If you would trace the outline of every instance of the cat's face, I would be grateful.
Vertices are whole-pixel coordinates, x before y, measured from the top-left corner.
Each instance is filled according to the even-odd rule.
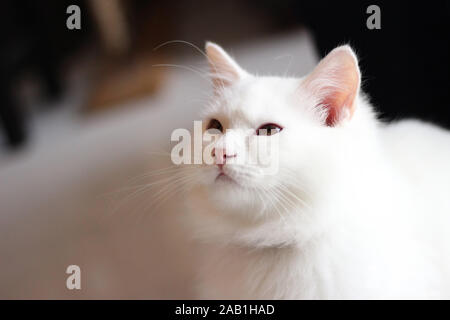
[[[307,200],[308,184],[313,183],[315,173],[320,175],[320,167],[329,145],[330,130],[352,117],[355,106],[355,97],[359,88],[359,72],[354,54],[348,47],[341,47],[330,53],[309,76],[301,79],[274,77],[258,77],[250,75],[242,69],[217,45],[207,43],[207,53],[211,68],[215,94],[212,102],[204,111],[203,130],[216,133],[212,142],[204,142],[211,147],[212,164],[205,164],[200,167],[197,174],[201,183],[206,186],[211,199],[219,207],[225,207],[237,212],[263,212],[268,207],[274,207],[282,203],[286,205]]]

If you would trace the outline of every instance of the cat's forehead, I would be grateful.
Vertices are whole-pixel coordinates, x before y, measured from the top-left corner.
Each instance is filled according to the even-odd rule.
[[[270,121],[278,116],[283,109],[288,108],[291,103],[299,83],[299,79],[271,77],[252,77],[241,82],[229,88],[225,89],[222,93],[206,112],[206,117],[216,117],[229,122],[231,124],[247,124],[251,126],[262,121]]]

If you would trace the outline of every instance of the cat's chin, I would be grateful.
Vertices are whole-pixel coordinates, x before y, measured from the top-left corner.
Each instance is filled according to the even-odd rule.
[[[212,186],[207,187],[207,191],[210,199],[214,207],[225,212],[237,214],[243,213],[247,214],[251,212],[259,211],[260,199],[257,194],[250,188],[245,187],[226,175],[218,177]]]
[[[222,172],[220,173],[219,173],[215,179],[215,184],[227,184],[225,185],[231,184],[235,187],[239,187],[240,186],[234,179]]]

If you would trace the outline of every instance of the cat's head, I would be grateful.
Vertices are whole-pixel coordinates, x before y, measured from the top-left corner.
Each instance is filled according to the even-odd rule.
[[[335,49],[324,58],[308,76],[301,78],[271,77],[251,75],[243,69],[217,44],[207,43],[206,48],[214,94],[211,104],[204,109],[203,131],[214,130],[217,135],[214,143],[209,143],[213,163],[202,165],[198,172],[200,180],[217,206],[241,212],[255,212],[252,207],[262,212],[269,207],[297,205],[307,205],[309,192],[312,192],[313,185],[322,183],[321,177],[327,174],[327,161],[332,161],[330,154],[336,143],[334,136],[339,135],[338,131],[352,121],[357,107],[357,99],[360,87],[360,73],[356,56],[349,46],[342,46]],[[270,157],[255,158],[261,155],[261,150]]]

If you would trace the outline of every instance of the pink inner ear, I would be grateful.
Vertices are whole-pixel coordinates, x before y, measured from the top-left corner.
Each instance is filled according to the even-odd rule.
[[[344,78],[348,82],[342,81],[340,87],[336,88],[331,88],[330,93],[326,95],[322,102],[328,109],[328,115],[325,123],[329,126],[333,126],[338,123],[341,118],[343,114],[342,113],[346,112],[350,120],[354,114],[355,108],[355,99],[359,84],[359,75],[351,70],[348,70]]]
[[[338,109],[339,108],[332,107],[337,104],[339,103],[333,100],[335,99],[330,98],[326,98],[322,103],[327,106],[328,106],[328,114],[326,120],[326,125],[329,126],[334,126],[338,121],[340,117],[340,115]]]
[[[346,115],[350,120],[355,110],[355,99],[359,90],[360,80],[360,75],[356,58],[349,47],[345,46],[334,49],[323,59],[312,73],[306,78],[305,83],[306,87],[319,97],[321,105],[328,109],[328,114],[326,120],[327,126],[334,126]]]

